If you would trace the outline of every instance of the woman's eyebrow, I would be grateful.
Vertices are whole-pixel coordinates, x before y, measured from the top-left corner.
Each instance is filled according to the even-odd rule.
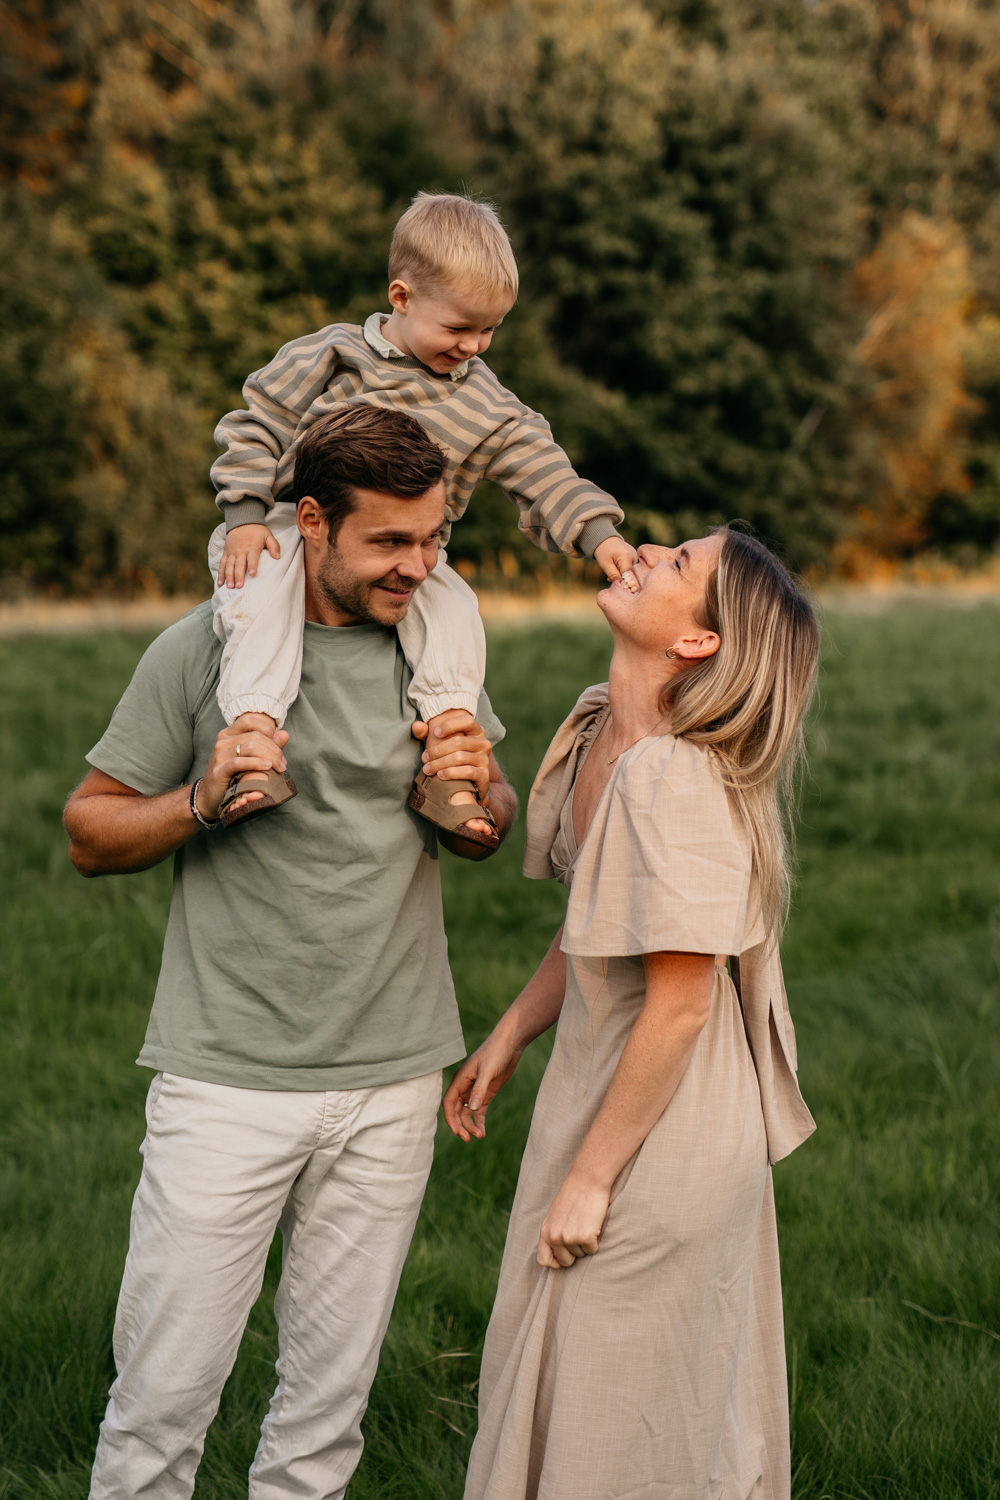
[[[684,567],[687,568],[690,562],[690,558],[687,547],[683,546],[680,550],[679,555],[679,559]]]

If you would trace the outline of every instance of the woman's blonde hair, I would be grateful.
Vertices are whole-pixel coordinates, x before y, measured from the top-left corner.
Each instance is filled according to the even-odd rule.
[[[761,916],[768,936],[777,937],[787,915],[790,895],[791,816],[804,757],[803,724],[815,689],[820,633],[813,609],[779,559],[759,541],[740,531],[721,526],[712,530],[723,539],[717,563],[708,582],[700,624],[720,635],[719,652],[685,671],[671,683],[665,699],[673,733],[710,748],[749,834]]]
[[[490,203],[465,196],[419,192],[396,224],[390,248],[388,270],[390,282],[399,278],[420,291],[433,292],[448,286],[475,295],[507,298],[512,306],[517,297],[519,281],[516,259],[499,215]]]

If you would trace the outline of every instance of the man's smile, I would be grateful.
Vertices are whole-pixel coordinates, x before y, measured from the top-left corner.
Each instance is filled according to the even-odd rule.
[[[374,582],[370,587],[377,589],[391,597],[394,601],[401,602],[408,601],[418,585],[416,582],[405,582],[397,578],[393,579],[383,578]]]

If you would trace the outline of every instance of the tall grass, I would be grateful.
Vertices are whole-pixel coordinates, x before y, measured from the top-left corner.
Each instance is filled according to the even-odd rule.
[[[1000,714],[1000,612],[902,608],[881,616],[830,618],[800,842],[801,883],[784,950],[805,1092],[820,1124],[816,1136],[775,1172],[784,1273],[795,1479],[798,1500],[1000,1500],[1000,973]],[[134,1067],[156,976],[170,872],[83,883],[67,865],[59,811],[145,642],[135,637],[104,636],[0,642],[4,784],[0,854],[3,921],[0,1227],[0,1497],[82,1497],[111,1371],[110,1333],[138,1161],[147,1075]],[[365,1423],[367,1443],[352,1500],[457,1500],[474,1421],[478,1363],[520,1152],[545,1054],[538,1045],[493,1110],[486,1144],[463,1147],[444,1133]],[[562,914],[560,889],[520,879],[518,838],[476,870],[444,857],[449,939],[469,1044],[477,1042],[538,960]],[[550,627],[495,632],[490,642],[490,690],[510,733],[500,757],[523,793],[553,728],[584,685],[603,676],[609,639],[601,631]],[[198,1494],[220,1500],[246,1495],[246,1473],[273,1379],[275,1253],[201,1465]]]

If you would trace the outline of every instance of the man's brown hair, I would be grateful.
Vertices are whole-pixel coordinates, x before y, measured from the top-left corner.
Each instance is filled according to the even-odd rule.
[[[294,502],[311,495],[324,513],[332,543],[345,519],[355,508],[355,491],[365,489],[404,498],[420,498],[443,477],[446,455],[415,418],[395,410],[363,404],[318,420],[305,434],[296,453],[293,487]]]

